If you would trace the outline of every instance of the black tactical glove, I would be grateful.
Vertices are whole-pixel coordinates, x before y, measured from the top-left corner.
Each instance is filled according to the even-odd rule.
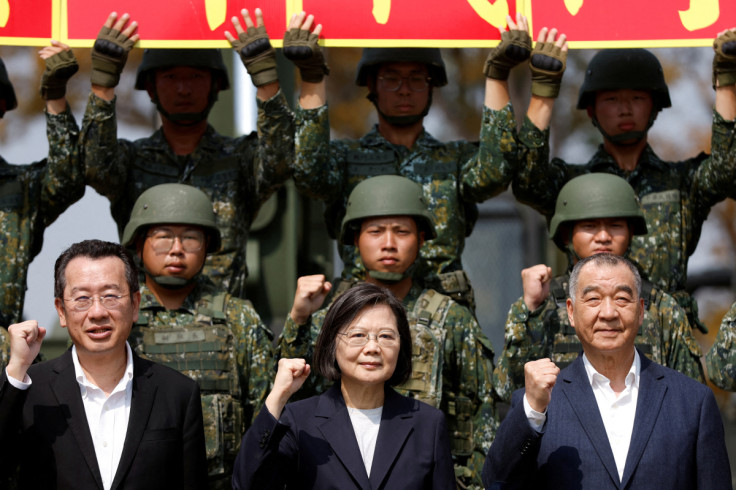
[[[119,31],[115,29],[103,26],[100,31],[93,47],[91,55],[92,67],[91,82],[93,84],[105,87],[113,87],[117,86],[122,71],[127,60],[128,54],[135,43]]]
[[[736,84],[736,32],[730,30],[715,39],[713,46],[715,51],[713,63],[713,87],[722,87]]]
[[[49,100],[60,99],[64,97],[66,92],[66,85],[69,79],[78,71],[79,67],[77,60],[71,50],[64,50],[50,57],[45,60],[45,70],[42,75],[40,92],[41,96],[44,100]]]
[[[296,65],[300,71],[301,79],[306,82],[315,83],[321,82],[325,75],[329,75],[329,69],[325,62],[323,53],[318,43],[319,36],[306,30],[297,28],[293,28],[284,33],[283,48],[284,55]]]
[[[492,49],[487,58],[484,67],[484,74],[489,78],[507,81],[511,68],[525,61],[529,58],[531,51],[531,39],[527,31],[513,30],[511,31],[503,31],[501,41],[496,48]]]
[[[538,96],[556,98],[559,93],[561,82],[566,66],[566,59],[567,53],[557,46],[552,42],[537,42],[531,57],[530,65],[532,76],[532,94]]]
[[[236,52],[240,55],[242,61],[246,69],[250,75],[253,83],[257,87],[272,83],[278,80],[275,52],[270,42],[264,26],[257,27],[248,27],[247,30],[239,34],[238,39],[231,43]]]

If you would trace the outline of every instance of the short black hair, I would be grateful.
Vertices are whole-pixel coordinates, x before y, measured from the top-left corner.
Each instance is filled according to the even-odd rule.
[[[344,328],[351,324],[362,310],[380,305],[386,305],[391,309],[395,318],[400,339],[400,347],[396,367],[391,377],[386,383],[390,386],[397,386],[408,380],[411,375],[412,353],[412,345],[411,332],[403,304],[388,290],[379,286],[368,283],[360,283],[345,292],[337,298],[329,308],[316,343],[313,361],[316,372],[330,381],[336,381],[340,379],[341,375],[336,359],[336,342],[337,334]]]
[[[138,270],[130,253],[121,245],[116,243],[99,240],[86,240],[72,245],[63,252],[57,259],[55,263],[54,274],[54,294],[55,298],[63,299],[63,295],[66,284],[65,272],[69,262],[75,258],[82,257],[93,259],[100,259],[110,257],[117,257],[122,261],[125,267],[125,275],[127,284],[131,295],[139,290]]]

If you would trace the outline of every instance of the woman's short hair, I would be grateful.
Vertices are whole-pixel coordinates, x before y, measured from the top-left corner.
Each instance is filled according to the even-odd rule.
[[[336,345],[337,334],[342,331],[353,322],[360,312],[367,308],[371,308],[380,305],[387,305],[391,310],[395,318],[400,340],[400,347],[396,367],[391,377],[386,383],[390,386],[397,386],[408,380],[411,375],[412,351],[412,343],[411,334],[404,306],[389,290],[369,283],[361,283],[351,288],[339,296],[330,307],[324,320],[322,328],[316,342],[313,364],[317,373],[331,381],[336,381],[340,379],[341,375],[336,359]]]

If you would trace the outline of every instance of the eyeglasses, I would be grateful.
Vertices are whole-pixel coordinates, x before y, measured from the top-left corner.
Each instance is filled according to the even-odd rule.
[[[168,231],[155,231],[146,235],[150,240],[152,248],[155,253],[167,253],[172,249],[175,241],[178,238],[184,251],[191,253],[201,250],[205,241],[205,235],[202,231],[193,230],[180,234],[174,234]]]
[[[346,332],[338,332],[338,335],[344,336],[348,345],[352,347],[364,347],[372,337],[381,347],[394,347],[398,344],[400,336],[395,330],[381,330],[376,334],[370,333],[361,329],[352,329]]]
[[[391,92],[398,91],[401,86],[402,82],[406,81],[406,83],[409,89],[414,92],[422,92],[426,90],[432,78],[424,75],[411,75],[407,77],[391,74],[379,76],[378,79],[384,89]]]
[[[73,310],[80,312],[86,311],[90,309],[96,300],[99,300],[101,306],[107,310],[116,309],[121,306],[121,299],[129,295],[130,294],[120,295],[115,295],[110,294],[102,296],[96,297],[85,296],[81,296],[71,299],[64,299],[71,304]]]

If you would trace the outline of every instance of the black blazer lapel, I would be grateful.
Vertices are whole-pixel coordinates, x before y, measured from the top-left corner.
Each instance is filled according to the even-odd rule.
[[[580,423],[580,428],[587,436],[594,447],[597,454],[610,476],[615,485],[619,487],[620,481],[612,451],[596,400],[589,382],[582,358],[580,355],[570,367],[564,370],[557,384],[565,395],[568,402]]]
[[[133,378],[131,406],[126,436],[121,457],[111,488],[115,489],[119,487],[133,461],[148,422],[158,386],[150,382],[151,372],[148,368],[150,363],[133,354]]]
[[[622,489],[626,486],[638,464],[650,437],[660,411],[667,389],[667,385],[663,380],[666,374],[662,368],[639,353],[641,368],[639,389],[634,424],[622,482]]]
[[[405,442],[414,428],[414,420],[412,408],[416,401],[402,397],[392,389],[387,387],[381,421],[371,471],[370,480],[373,488],[379,488],[391,468],[398,458],[399,454],[403,448]]]
[[[371,487],[350,419],[340,389],[340,384],[336,383],[330,389],[320,396],[317,409],[314,416],[325,420],[321,422],[317,421],[317,426],[325,439],[330,445],[336,456],[342,463],[351,475],[356,485],[363,489],[370,489]]]
[[[49,379],[50,390],[54,393],[59,406],[68,406],[67,420],[68,426],[78,445],[83,458],[100,489],[103,488],[102,480],[86,415],[78,383],[76,379],[71,350],[69,350],[54,362],[53,360],[52,374]]]

